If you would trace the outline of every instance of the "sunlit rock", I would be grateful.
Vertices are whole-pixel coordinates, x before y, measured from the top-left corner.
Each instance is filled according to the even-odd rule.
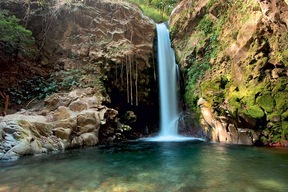
[[[200,108],[201,108],[201,112],[203,115],[203,117],[207,123],[211,126],[212,126],[212,122],[214,119],[210,108],[208,108],[208,104],[209,105],[207,101],[205,99],[201,98],[197,101],[199,102],[197,103]]]
[[[96,120],[96,117],[95,112],[89,111],[85,111],[81,112],[81,113],[77,115],[77,126],[82,126],[89,125],[91,124],[96,126],[100,124],[100,122]]]
[[[53,102],[48,102],[47,108],[41,109],[44,112],[45,116],[37,115],[38,111],[33,111],[34,109],[30,111],[22,111],[18,113],[0,118],[0,157],[4,160],[13,160],[25,155],[33,155],[61,151],[65,149],[97,145],[100,141],[99,136],[100,134],[102,143],[125,140],[125,134],[131,132],[131,127],[121,124],[118,117],[118,111],[114,109],[103,106],[90,91],[90,89],[84,89],[81,91],[73,91],[73,93],[61,94],[61,98],[57,93],[51,96]],[[68,106],[67,99],[67,98],[78,98]],[[91,108],[87,109],[89,105]],[[134,118],[133,113],[131,117]]]
[[[88,106],[86,102],[79,100],[75,100],[77,101],[73,101],[69,106],[70,110],[75,112],[76,111],[80,112],[81,111],[88,109]]]
[[[53,134],[57,137],[67,141],[70,141],[70,136],[72,132],[72,130],[68,128],[58,127],[59,128],[54,128],[53,130]]]
[[[52,123],[54,123],[54,127],[59,127],[68,128],[74,130],[74,131],[77,130],[77,119],[75,117],[72,117],[62,120],[54,122]]]
[[[47,109],[54,110],[58,108],[60,106],[65,106],[67,107],[70,103],[72,99],[73,98],[69,97],[66,95],[62,93],[56,93],[58,94],[54,94],[50,96],[45,99],[45,105]]]
[[[69,108],[64,106],[59,106],[54,112],[53,114],[55,122],[56,121],[63,120],[69,118],[71,116],[71,112]]]

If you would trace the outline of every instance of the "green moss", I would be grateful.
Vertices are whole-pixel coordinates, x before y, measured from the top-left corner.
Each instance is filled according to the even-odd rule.
[[[211,7],[219,1],[216,0],[209,0],[207,4],[207,9],[211,8]]]
[[[274,112],[267,115],[267,120],[271,122],[279,122],[281,119],[281,113],[280,113],[277,111]]]
[[[259,96],[256,100],[256,103],[267,112],[269,113],[272,112],[275,106],[275,102],[274,98],[270,95],[261,95],[263,96]]]
[[[274,95],[276,96],[274,97],[276,101],[276,110],[282,113],[282,112],[287,111],[288,107],[288,93],[286,92],[278,92]]]
[[[285,64],[283,65],[288,66],[288,50],[284,50],[282,53],[282,56],[281,61]]]
[[[248,106],[247,109],[243,110],[242,109],[243,114],[244,114],[255,119],[259,119],[263,118],[265,114],[264,114],[263,110],[259,107],[255,105],[251,106]]]
[[[233,96],[229,98],[228,101],[229,110],[230,114],[232,114],[233,117],[236,117],[237,115],[238,110],[242,107],[241,106],[240,100],[237,96]]]
[[[271,90],[270,85],[271,87],[270,80],[265,79],[261,82],[260,83],[255,81],[250,84],[248,88],[254,95],[263,94],[261,95],[271,94]]]
[[[282,136],[283,140],[287,141],[288,139],[288,121],[282,121]]]
[[[244,105],[249,106],[251,106],[255,105],[255,94],[252,93],[254,92],[247,91],[245,95],[245,97],[244,95],[241,101]]]
[[[287,110],[281,114],[281,119],[284,120],[288,120],[288,110]]]
[[[199,23],[197,27],[197,29],[203,31],[205,34],[206,35],[210,34],[212,31],[213,25],[213,21],[207,16],[205,16]]]
[[[207,80],[202,83],[200,87],[201,87],[202,98],[203,97],[209,102],[213,104],[211,105],[217,107],[217,105],[223,102],[225,97],[224,92],[225,87],[228,82],[228,80],[225,76],[221,76],[211,80]]]
[[[203,96],[204,94],[208,96],[211,96],[215,94],[215,92],[218,92],[219,91],[219,87],[218,83],[216,83],[212,81],[208,80],[210,81],[205,81],[201,84],[201,88],[202,94]]]
[[[280,91],[284,91],[286,88],[288,84],[288,78],[286,77],[281,77],[279,78],[278,78],[276,82],[272,82],[272,88],[273,86],[272,93],[274,93],[275,94]]]
[[[283,129],[283,126],[281,122],[279,124],[279,122],[277,123],[269,123],[269,129],[268,127],[262,132],[263,136],[262,135],[261,139],[264,144],[274,143],[278,143],[281,142],[285,140],[285,133]]]

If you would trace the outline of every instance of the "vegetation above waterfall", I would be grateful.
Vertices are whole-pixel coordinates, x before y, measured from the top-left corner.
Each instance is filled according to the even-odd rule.
[[[221,122],[224,118],[227,125],[248,129],[251,137],[265,144],[285,144],[288,139],[288,83],[287,79],[288,57],[288,48],[287,44],[288,36],[287,26],[288,6],[286,2],[280,0],[276,6],[258,1],[231,1],[201,0],[193,1],[184,0],[172,16],[170,20],[174,46],[184,75],[185,87],[185,99],[190,108],[200,114],[200,109],[197,102],[201,98],[207,101],[204,107],[210,110],[215,121]],[[213,130],[215,125],[211,124]]]
[[[161,22],[168,21],[169,19],[169,17],[173,9],[177,4],[180,1],[178,0],[128,0],[137,4],[141,7],[145,14],[156,22]]]

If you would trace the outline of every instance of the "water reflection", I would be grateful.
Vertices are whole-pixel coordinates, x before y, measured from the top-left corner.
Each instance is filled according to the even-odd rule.
[[[288,179],[288,149],[278,151],[262,148],[235,146],[225,146],[214,144],[199,142],[132,142],[109,146],[99,146],[99,147],[70,151],[66,153],[39,157],[26,157],[10,164],[0,164],[0,191],[96,191],[188,191],[262,191],[283,192],[288,190],[287,177]]]

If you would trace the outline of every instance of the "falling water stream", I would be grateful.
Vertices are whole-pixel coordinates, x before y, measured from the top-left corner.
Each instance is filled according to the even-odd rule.
[[[159,77],[160,107],[160,132],[158,136],[152,138],[144,139],[150,141],[183,141],[197,139],[192,137],[185,137],[178,134],[178,124],[179,112],[178,108],[177,87],[177,77],[179,72],[178,67],[175,61],[175,56],[174,51],[171,47],[171,43],[170,38],[169,31],[165,24],[161,23],[156,25],[157,31],[157,35],[158,43],[157,41],[158,59],[158,73]]]
[[[169,31],[164,23],[157,25],[158,50],[158,71],[159,77],[160,97],[161,129],[160,136],[167,137],[174,136],[178,136],[177,129],[178,114],[177,101],[176,79],[177,71],[177,65],[175,62],[175,58],[173,49],[171,47],[169,35]]]

